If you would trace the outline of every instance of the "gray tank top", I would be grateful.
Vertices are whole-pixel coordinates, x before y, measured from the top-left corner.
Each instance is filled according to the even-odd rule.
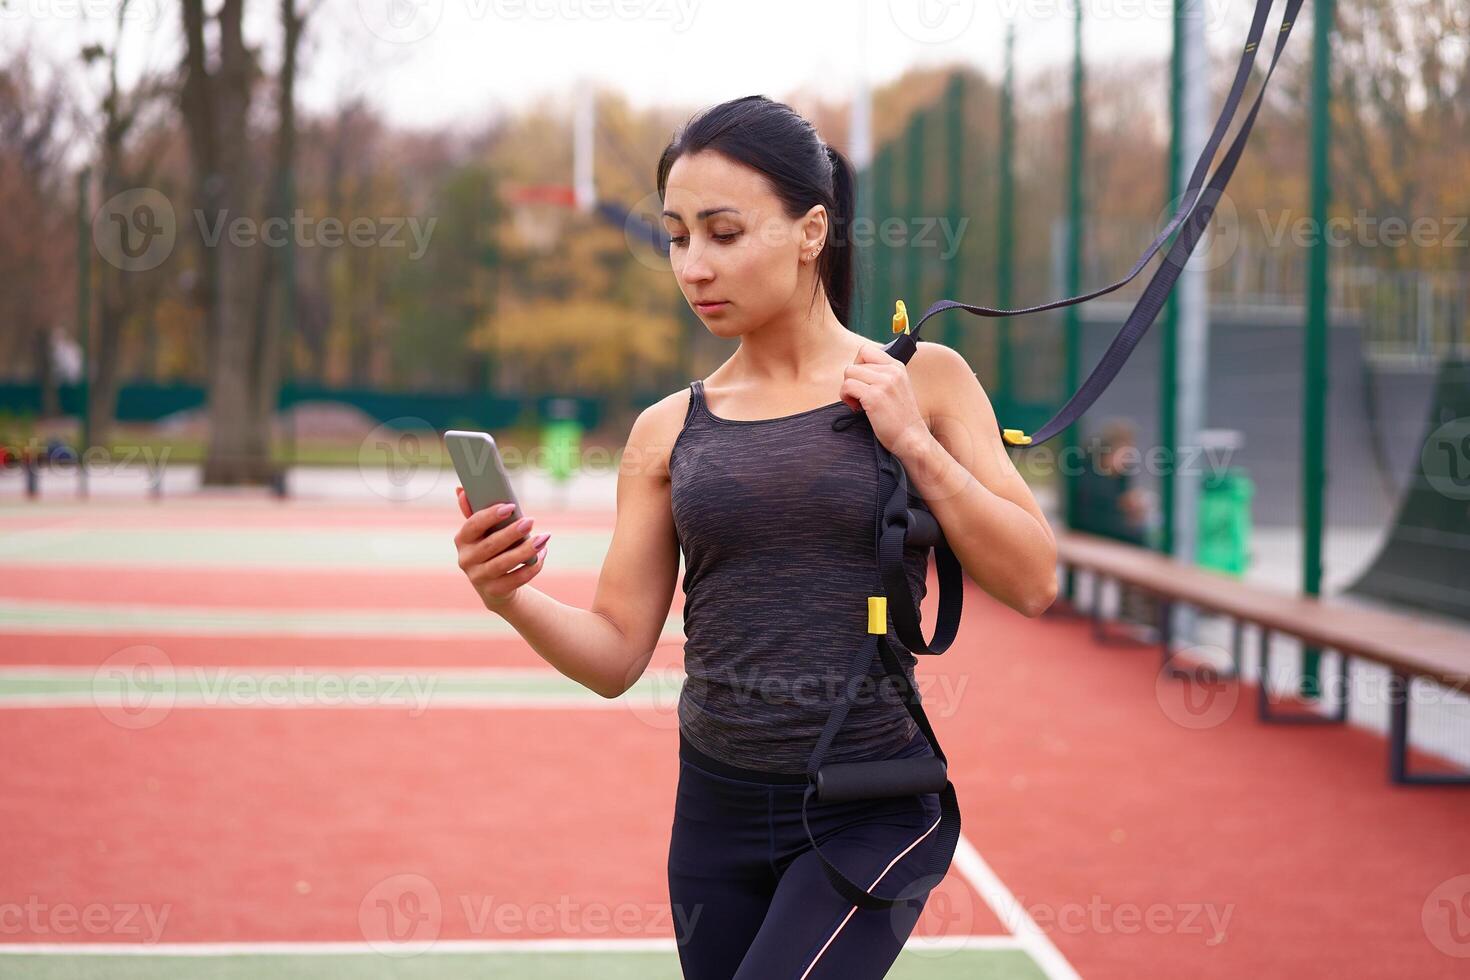
[[[842,401],[780,418],[742,421],[716,418],[705,405],[702,381],[692,383],[690,405],[669,460],[673,517],[686,568],[683,580],[686,679],[677,705],[681,733],[700,751],[735,766],[784,773],[802,773],[845,680],[852,656],[867,636],[868,596],[883,594],[876,561],[877,474],[872,429],[865,415],[841,432],[830,425],[851,411]],[[917,729],[877,657],[824,761],[841,762],[891,757],[917,733]],[[916,608],[926,592],[927,548],[908,548],[903,559]],[[890,615],[887,636],[912,684],[916,658],[899,643]],[[923,508],[923,502],[910,491],[910,507]]]

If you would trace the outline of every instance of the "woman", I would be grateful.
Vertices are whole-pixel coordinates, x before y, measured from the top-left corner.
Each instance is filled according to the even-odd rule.
[[[739,348],[710,375],[643,411],[633,424],[620,467],[615,530],[590,611],[573,608],[527,586],[546,561],[515,568],[545,550],[544,536],[517,544],[532,524],[484,535],[501,517],[491,508],[468,517],[456,538],[460,564],[488,607],[503,616],[553,667],[610,699],[629,689],[648,665],[670,607],[682,548],[685,558],[685,681],[679,700],[680,764],[667,871],[681,964],[687,980],[883,976],[898,955],[935,882],[914,881],[939,815],[937,794],[809,806],[812,833],[833,865],[876,895],[907,898],[890,912],[856,909],[827,882],[800,820],[805,768],[853,652],[866,635],[867,599],[876,587],[874,437],[898,457],[970,577],[999,600],[1029,616],[1038,615],[1055,597],[1055,548],[1043,514],[1001,445],[993,410],[962,356],[942,346],[923,343],[906,367],[847,326],[853,282],[854,171],[788,106],[753,95],[713,107],[692,119],[665,148],[656,173],[673,272],[685,297],[714,335],[739,340]],[[871,686],[859,692],[826,762],[929,756],[933,751],[878,668]],[[914,548],[904,557],[916,604],[924,593],[925,553]],[[861,408],[868,424],[832,427]],[[889,629],[911,682],[913,662]]]

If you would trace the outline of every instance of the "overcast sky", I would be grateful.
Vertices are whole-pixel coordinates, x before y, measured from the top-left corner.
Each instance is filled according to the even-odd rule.
[[[1017,60],[1022,73],[1066,63],[1071,52],[1072,0],[298,0],[303,7],[316,4],[299,92],[306,111],[325,111],[360,94],[396,124],[415,128],[477,123],[546,95],[564,95],[583,77],[620,91],[638,107],[668,102],[699,106],[757,92],[780,98],[799,88],[846,99],[862,71],[874,87],[915,66],[965,61],[995,76],[1000,62],[1006,20],[1017,23]],[[29,43],[61,63],[85,41],[112,38],[119,0],[0,0],[0,48]],[[1084,0],[1084,57],[1097,64],[1163,56],[1170,41],[1170,0]],[[124,36],[124,76],[176,64],[181,47],[178,0],[132,0]],[[1239,50],[1253,4],[1248,0],[1203,0],[1202,9],[1211,50]],[[266,45],[267,66],[273,71],[277,63],[277,0],[247,0],[247,33],[251,42]],[[96,92],[102,79],[71,70],[69,81]]]

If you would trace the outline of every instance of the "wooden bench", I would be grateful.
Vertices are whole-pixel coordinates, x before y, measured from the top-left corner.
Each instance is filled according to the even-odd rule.
[[[1244,623],[1258,627],[1261,668],[1257,694],[1258,715],[1263,721],[1281,723],[1339,723],[1346,722],[1351,658],[1362,658],[1388,667],[1390,673],[1390,776],[1395,783],[1470,785],[1470,774],[1410,773],[1406,766],[1410,680],[1416,676],[1461,694],[1470,693],[1470,631],[1431,623],[1410,614],[1366,608],[1314,597],[1281,593],[1207,569],[1187,565],[1167,556],[1090,534],[1057,531],[1059,564],[1067,569],[1085,571],[1091,579],[1090,612],[1096,634],[1102,636],[1101,585],[1108,578],[1150,593],[1159,599],[1158,639],[1164,666],[1176,675],[1195,676],[1172,664],[1172,607],[1178,602],[1233,619],[1232,673],[1220,676],[1238,677]],[[1269,690],[1270,641],[1273,631],[1296,637],[1306,646],[1337,650],[1342,656],[1342,693],[1330,714],[1274,711]]]

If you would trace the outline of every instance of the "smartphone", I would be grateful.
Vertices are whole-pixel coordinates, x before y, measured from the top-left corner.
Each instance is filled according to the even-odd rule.
[[[509,479],[493,436],[486,432],[465,430],[447,430],[443,435],[443,440],[473,513],[493,504],[507,502],[514,504],[514,510],[503,520],[493,526],[488,533],[492,533],[521,520],[524,516]],[[534,564],[538,559],[534,556],[525,564]]]

